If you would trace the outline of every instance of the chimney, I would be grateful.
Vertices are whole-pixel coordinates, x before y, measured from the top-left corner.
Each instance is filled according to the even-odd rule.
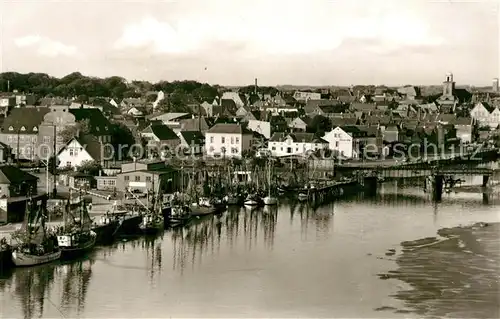
[[[257,95],[258,80],[256,77],[255,80],[254,94]]]

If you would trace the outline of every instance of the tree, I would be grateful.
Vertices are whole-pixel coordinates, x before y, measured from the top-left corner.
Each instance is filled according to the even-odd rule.
[[[89,134],[90,132],[90,122],[87,118],[83,120],[78,122],[74,125],[66,126],[63,130],[59,132],[59,136],[63,139],[63,143],[67,143],[73,138],[80,134]]]
[[[133,134],[129,129],[129,128],[122,123],[118,123],[113,125],[112,134],[112,143],[116,151],[116,155],[118,156],[118,160],[122,160],[128,157],[128,152],[130,148],[135,144],[135,138]]]
[[[92,160],[86,160],[88,161],[83,161],[79,167],[78,165],[77,171],[86,174],[94,176],[98,175],[101,169],[101,165],[96,162]]]
[[[325,135],[324,134],[332,129],[332,124],[330,120],[330,119],[320,115],[316,115],[312,120],[310,124],[307,129],[310,133],[315,133],[317,137],[321,137]]]

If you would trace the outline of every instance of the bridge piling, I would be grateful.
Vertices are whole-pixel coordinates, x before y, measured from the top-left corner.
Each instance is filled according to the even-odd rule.
[[[482,183],[482,187],[486,187],[488,184],[489,180],[489,176],[487,175],[483,175]]]
[[[431,185],[432,193],[432,199],[437,202],[441,201],[442,199],[443,190],[444,182],[444,176],[442,175],[435,174],[432,181]]]

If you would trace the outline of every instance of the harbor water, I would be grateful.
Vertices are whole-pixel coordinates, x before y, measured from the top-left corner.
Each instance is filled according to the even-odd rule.
[[[496,194],[490,194],[486,202],[480,193],[450,193],[443,196],[442,203],[433,203],[420,187],[406,187],[390,182],[382,185],[377,196],[370,198],[360,197],[338,201],[315,210],[299,204],[281,203],[279,207],[251,210],[245,208],[230,210],[220,217],[214,216],[199,219],[184,229],[166,232],[156,237],[126,238],[108,247],[99,247],[85,259],[66,264],[56,263],[33,268],[16,269],[0,278],[0,316],[7,318],[68,318],[72,317],[95,318],[236,317],[284,317],[419,318],[428,316],[475,317],[485,318],[498,317],[498,266],[500,262],[498,228],[494,223],[500,221],[500,200]],[[408,251],[401,243],[437,236],[440,229],[474,224],[478,222],[489,223],[487,227],[463,229],[465,239]],[[459,278],[443,276],[452,267]],[[439,285],[434,284],[439,276]]]

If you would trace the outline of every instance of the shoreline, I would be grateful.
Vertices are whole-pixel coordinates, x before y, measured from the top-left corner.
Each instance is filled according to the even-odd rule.
[[[375,311],[393,311],[397,313],[412,313],[422,316],[454,317],[458,318],[477,317],[496,318],[500,316],[498,295],[500,288],[498,273],[500,272],[500,222],[488,223],[479,222],[471,225],[460,226],[438,229],[436,236],[401,242],[401,252],[397,255],[394,249],[386,251],[386,256],[394,256],[398,269],[389,271],[378,275],[381,280],[400,280],[412,288],[398,291],[393,297],[405,303],[405,309],[398,309],[382,305]]]

